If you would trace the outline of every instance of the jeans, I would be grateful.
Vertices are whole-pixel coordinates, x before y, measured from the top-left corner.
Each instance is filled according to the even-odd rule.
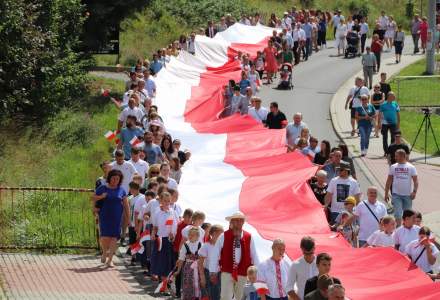
[[[411,209],[412,207],[412,201],[410,196],[408,195],[398,195],[393,193],[392,196],[392,202],[394,209],[394,215],[396,219],[401,219],[403,214],[403,211],[407,209]]]
[[[364,53],[365,47],[367,36],[367,34],[362,34],[361,37],[361,53]]]
[[[307,38],[305,44],[305,55],[304,59],[307,60],[309,56],[313,55],[312,54],[312,47],[311,38]]]
[[[391,137],[391,144],[394,143],[395,139],[395,133],[397,128],[396,124],[382,124],[381,131],[381,132],[383,139],[383,149],[385,154],[388,154],[388,131],[390,131]]]
[[[370,135],[372,130],[372,126],[371,123],[369,125],[361,124],[359,125],[360,139],[360,145],[361,151],[368,150],[369,145]]]
[[[419,34],[412,34],[412,36],[414,47],[414,53],[415,53],[419,52],[418,43],[420,36]]]
[[[379,72],[381,60],[381,52],[373,52],[376,58],[376,70],[374,71]]]

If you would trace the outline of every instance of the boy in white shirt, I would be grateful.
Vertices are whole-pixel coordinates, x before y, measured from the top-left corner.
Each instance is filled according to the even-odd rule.
[[[212,282],[210,279],[210,273],[208,268],[210,259],[211,261],[215,255],[215,244],[218,238],[224,231],[222,225],[212,225],[209,231],[209,241],[203,244],[199,251],[199,272],[201,276],[202,297],[207,295],[209,299],[220,299],[220,282]],[[217,274],[220,270],[218,267]],[[218,278],[221,276],[218,274]]]
[[[199,240],[202,244],[205,234],[204,230],[201,227],[205,220],[205,215],[203,212],[199,211],[195,211],[192,216],[192,223],[191,225],[187,225],[182,231],[182,243],[183,243],[188,240],[188,233],[190,229],[194,227],[198,228],[199,232]]]
[[[406,247],[411,241],[418,239],[420,227],[416,225],[414,225],[415,221],[415,216],[416,214],[414,210],[408,209],[403,212],[403,225],[398,228],[397,229],[394,234],[394,239],[395,249],[401,251],[399,252],[405,253]]]
[[[138,217],[141,212],[143,205],[147,204],[146,200],[144,195],[139,192],[140,187],[138,183],[134,182],[130,182],[129,187],[129,191],[131,195],[128,199],[129,201],[130,211],[129,236],[129,245],[131,246],[135,244],[137,240],[138,236],[137,237],[135,226],[136,228],[136,221]],[[135,262],[135,256],[133,256],[131,262],[133,266]],[[126,252],[131,252],[129,248]]]
[[[437,248],[430,240],[431,232],[429,228],[425,226],[420,228],[419,233],[418,239],[414,240],[407,245],[405,249],[406,254],[410,257],[411,261],[426,273],[432,273],[432,267],[436,262],[436,257],[439,252]]]
[[[378,230],[371,234],[367,240],[367,244],[364,246],[381,247],[394,247],[394,232],[396,227],[396,223],[394,217],[390,215],[386,215],[388,216],[383,217],[381,221],[381,229]]]

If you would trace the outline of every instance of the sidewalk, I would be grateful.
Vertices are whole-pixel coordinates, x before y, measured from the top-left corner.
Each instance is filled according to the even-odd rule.
[[[333,125],[338,136],[347,144],[354,159],[365,173],[380,190],[382,195],[384,189],[389,167],[385,158],[383,159],[382,138],[371,138],[368,153],[366,157],[360,157],[360,137],[351,137],[351,128],[349,112],[343,108],[350,88],[354,87],[354,78],[358,76],[363,78],[363,72],[361,71],[345,82],[338,90],[332,99],[330,106],[330,114]],[[438,201],[438,195],[440,195],[440,157],[428,158],[427,160],[428,164],[424,164],[424,155],[413,151],[410,157],[411,162],[416,166],[418,172],[419,186],[417,197],[414,202],[413,208],[423,213],[424,217],[424,224],[428,226],[435,232],[440,233],[440,201]],[[389,78],[397,73],[403,68],[415,62],[424,56],[418,55],[403,55],[401,63],[395,65],[394,58],[385,59],[381,65],[381,72],[386,72]],[[379,82],[379,75],[378,74],[373,77],[373,82]]]
[[[0,253],[0,281],[4,290],[3,296],[0,288],[0,299],[101,299],[158,299],[149,295],[148,288],[145,284],[140,285],[136,275],[131,269],[126,267],[125,259],[115,258],[115,267],[110,269],[104,268],[96,255],[46,255],[27,253]]]

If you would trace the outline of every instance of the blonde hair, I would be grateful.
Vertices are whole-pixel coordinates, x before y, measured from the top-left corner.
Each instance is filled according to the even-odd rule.
[[[200,235],[199,228],[195,227],[191,227],[188,232],[188,237],[192,234],[196,234],[198,238],[199,236],[200,238]]]
[[[251,266],[249,268],[248,266],[247,272],[248,277],[250,275],[256,275],[258,271],[256,266]]]
[[[192,216],[192,222],[196,221],[197,220],[203,220],[205,219],[205,215],[204,212],[199,211],[195,211]]]
[[[390,224],[392,221],[396,221],[395,220],[394,216],[390,215],[388,215],[384,216],[381,220],[381,224],[384,225]]]

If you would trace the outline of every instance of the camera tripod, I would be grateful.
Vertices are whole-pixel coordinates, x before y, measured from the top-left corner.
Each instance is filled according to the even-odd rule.
[[[424,127],[424,134],[425,132],[424,141],[424,159],[426,165],[427,153],[427,145],[428,129],[431,132],[438,152],[440,153],[440,149],[438,144],[436,138],[432,125],[430,115],[431,117],[431,110],[428,108],[423,108],[422,110],[424,114],[424,117],[413,142],[410,151],[411,152],[415,145],[418,137],[423,127]]]

